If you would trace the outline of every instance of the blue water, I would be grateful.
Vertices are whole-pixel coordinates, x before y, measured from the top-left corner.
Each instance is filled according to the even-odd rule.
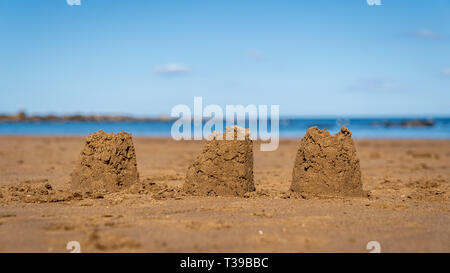
[[[415,127],[411,128],[397,127],[386,127],[380,124],[385,121],[396,122],[400,122],[408,119],[395,118],[345,119],[347,120],[333,119],[314,119],[286,118],[280,120],[280,137],[285,138],[295,138],[303,136],[309,126],[317,126],[322,129],[327,129],[333,133],[337,132],[342,124],[346,125],[352,132],[354,138],[404,138],[427,139],[450,139],[450,118],[434,118],[435,125],[431,127]],[[101,129],[107,132],[115,132],[124,131],[129,132],[136,136],[170,137],[172,122],[146,122],[132,121],[110,122],[82,122],[78,121],[36,122],[24,121],[22,122],[0,122],[0,135],[50,135],[73,136],[84,136]]]

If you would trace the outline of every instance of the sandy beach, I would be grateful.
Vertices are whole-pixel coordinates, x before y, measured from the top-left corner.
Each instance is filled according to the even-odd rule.
[[[257,190],[242,197],[191,197],[179,190],[184,181],[187,169],[201,150],[203,143],[196,141],[177,141],[159,138],[134,138],[141,185],[117,193],[81,195],[70,190],[69,178],[84,143],[83,137],[15,137],[1,136],[0,141],[0,252],[68,252],[65,245],[70,241],[80,241],[82,252],[122,252],[127,251],[150,252],[368,252],[366,246],[369,241],[379,241],[382,252],[450,252],[450,140],[355,140],[357,153],[360,160],[363,186],[369,197],[341,198],[307,198],[288,194],[299,139],[283,139],[275,152],[260,152],[258,144],[254,143],[254,183]]]

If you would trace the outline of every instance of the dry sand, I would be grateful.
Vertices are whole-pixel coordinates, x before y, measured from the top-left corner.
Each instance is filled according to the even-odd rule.
[[[177,142],[167,139],[133,138],[141,182],[123,191],[114,193],[78,192],[70,189],[70,176],[85,142],[84,138],[66,137],[0,137],[0,252],[68,252],[65,245],[70,241],[80,241],[82,251],[205,252],[337,252],[367,252],[366,243],[375,240],[380,242],[382,252],[450,252],[450,141],[412,140],[356,140],[355,144],[360,163],[364,191],[370,191],[370,197],[338,198],[304,198],[289,193],[295,157],[300,140],[281,140],[279,150],[272,152],[260,152],[256,141],[254,151],[254,184],[257,191],[247,193],[242,197],[187,197],[180,189],[185,179],[186,171],[201,151],[204,143],[195,141]]]

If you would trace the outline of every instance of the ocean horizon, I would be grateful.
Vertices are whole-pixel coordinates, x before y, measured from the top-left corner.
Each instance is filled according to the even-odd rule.
[[[279,124],[279,128],[280,138],[298,138],[303,136],[308,128],[314,126],[328,130],[332,133],[338,132],[343,124],[350,129],[354,138],[361,139],[450,139],[450,118],[434,117],[424,119],[410,118],[351,118],[347,119],[335,118],[293,118],[285,117],[280,119]],[[100,129],[106,132],[116,132],[125,131],[139,137],[170,137],[173,122],[169,121],[4,121],[0,123],[0,135],[27,136],[85,136]],[[271,130],[269,119],[268,124],[269,131]],[[248,120],[246,124],[248,127]]]

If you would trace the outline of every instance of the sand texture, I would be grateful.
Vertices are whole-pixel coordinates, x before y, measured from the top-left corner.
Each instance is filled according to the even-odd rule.
[[[98,191],[106,191],[111,192],[120,190],[126,188],[139,181],[139,175],[137,169],[136,156],[131,134],[123,132],[117,134],[107,133],[101,131],[88,135],[86,142],[75,168],[71,176],[71,183],[73,188],[91,192]]]
[[[350,131],[343,125],[340,132],[334,135],[325,130],[321,130],[316,127],[310,127],[305,135],[301,140],[295,160],[291,190],[305,195],[328,196],[363,196],[363,191],[361,177],[360,165]]]
[[[328,197],[303,194],[290,191],[298,148],[302,145],[301,138],[281,140],[278,151],[260,152],[258,141],[254,142],[253,157],[253,182],[256,189],[239,196],[193,196],[183,191],[187,171],[206,147],[207,142],[187,141],[175,141],[168,139],[133,138],[139,182],[111,192],[85,191],[71,188],[71,174],[79,162],[80,151],[86,148],[86,137],[9,137],[0,137],[0,252],[70,252],[65,248],[69,241],[80,241],[82,252],[125,251],[160,252],[293,252],[338,251],[367,252],[366,243],[375,240],[381,243],[381,252],[450,252],[450,140],[353,140],[359,160],[363,190],[369,194],[361,197],[334,196]],[[347,158],[353,160],[351,147],[343,143],[348,149]]]
[[[233,128],[227,128],[227,132],[223,134],[221,138],[217,139],[218,135],[213,134],[205,145],[202,151],[187,171],[185,183],[183,188],[186,194],[208,196],[243,196],[248,192],[255,191],[253,176],[253,143],[245,129],[235,127]],[[237,137],[239,133],[243,134],[242,140]],[[227,133],[233,137],[231,140],[226,137]]]

